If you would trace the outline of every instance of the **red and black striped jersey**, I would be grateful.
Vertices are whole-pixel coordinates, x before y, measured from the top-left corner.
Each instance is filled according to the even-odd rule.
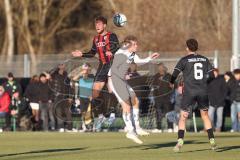
[[[83,57],[85,57],[89,58],[95,56],[96,53],[98,53],[99,57],[99,61],[104,64],[111,62],[112,58],[111,56],[106,55],[106,52],[109,51],[114,55],[115,53],[119,48],[119,42],[117,37],[115,33],[108,32],[104,35],[100,35],[100,34],[94,37],[92,47],[90,51],[86,53],[83,54]]]

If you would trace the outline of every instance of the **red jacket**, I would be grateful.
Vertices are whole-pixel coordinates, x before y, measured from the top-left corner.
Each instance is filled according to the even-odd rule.
[[[9,112],[9,107],[11,102],[9,94],[6,92],[0,97],[0,112]]]

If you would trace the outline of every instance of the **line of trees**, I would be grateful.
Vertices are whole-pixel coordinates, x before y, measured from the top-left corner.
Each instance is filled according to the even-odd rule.
[[[130,0],[126,1],[118,0],[2,0],[0,3],[0,49],[1,55],[6,55],[9,62],[14,54],[20,54],[29,53],[33,62],[36,60],[34,55],[54,53],[62,53],[69,52],[75,49],[88,49],[91,45],[92,38],[95,33],[93,22],[94,17],[101,14],[107,16],[109,20],[109,30],[115,32],[119,35],[120,40],[128,34],[133,34],[137,36],[141,44],[141,50],[182,51],[184,48],[184,42],[186,38],[193,37],[197,38],[200,42],[200,48],[203,50],[212,50],[216,49],[223,50],[227,50],[231,49],[231,9],[232,5],[230,0],[164,0]],[[122,28],[118,28],[113,25],[111,19],[115,12],[122,12],[128,17],[128,25]]]

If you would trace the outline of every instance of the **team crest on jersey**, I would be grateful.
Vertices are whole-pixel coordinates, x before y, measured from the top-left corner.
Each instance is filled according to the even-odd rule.
[[[129,56],[127,62],[128,63],[133,63],[134,61],[134,57],[135,53],[133,56],[133,54]]]

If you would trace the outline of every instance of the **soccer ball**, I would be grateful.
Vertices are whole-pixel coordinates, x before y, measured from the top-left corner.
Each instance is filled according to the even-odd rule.
[[[122,27],[127,23],[127,19],[125,15],[121,13],[118,13],[114,15],[113,18],[113,23],[118,27]]]

